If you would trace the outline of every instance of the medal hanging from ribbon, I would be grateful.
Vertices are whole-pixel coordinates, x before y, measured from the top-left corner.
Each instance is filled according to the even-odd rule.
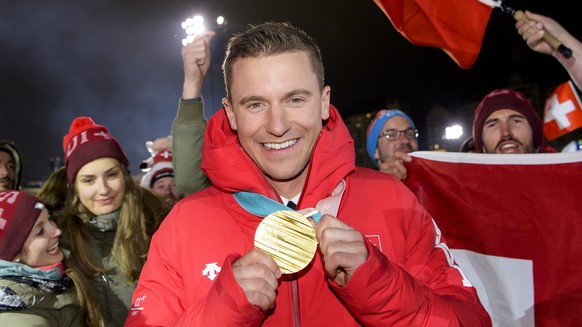
[[[334,191],[330,197],[320,201],[316,207],[321,207],[320,211],[315,209],[301,210],[304,214],[293,210],[276,201],[257,193],[243,192],[234,193],[234,197],[241,207],[251,213],[264,218],[255,232],[254,245],[271,256],[279,266],[283,274],[292,274],[304,269],[311,261],[315,255],[318,243],[316,237],[315,230],[307,218],[311,217],[317,225],[322,215],[319,211],[336,215],[339,204],[345,185],[343,180]]]
[[[272,213],[265,217],[258,227],[255,233],[254,245],[270,255],[280,267],[282,273],[287,274],[295,273],[306,267],[314,257],[318,244],[314,228],[304,215],[292,210],[281,210]]]

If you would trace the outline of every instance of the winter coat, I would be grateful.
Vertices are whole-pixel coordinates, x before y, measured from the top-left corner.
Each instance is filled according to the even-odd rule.
[[[80,306],[78,302],[74,285],[67,277],[63,279],[62,268],[58,266],[48,270],[35,269],[26,265],[0,260],[0,326],[42,326],[53,327],[82,326],[80,318]]]
[[[117,211],[106,215],[94,217],[89,223],[89,230],[93,237],[101,243],[94,245],[91,251],[102,263],[105,268],[113,268],[110,272],[102,274],[95,278],[94,282],[98,291],[99,297],[104,313],[105,326],[122,326],[130,307],[132,295],[136,286],[136,282],[130,282],[127,277],[118,271],[119,264],[115,261],[111,253],[117,229],[119,217],[119,211]]]
[[[233,192],[244,191],[255,192],[280,202],[280,198],[262,173],[242,149],[235,133],[231,130],[224,112],[218,112],[209,120],[204,142],[202,168],[212,181],[213,185],[178,202],[153,237],[147,260],[133,297],[133,303],[126,322],[126,326],[293,326],[310,326],[491,326],[491,320],[479,301],[476,291],[455,264],[440,232],[430,216],[406,187],[392,176],[368,169],[355,167],[355,156],[352,137],[333,106],[312,154],[308,175],[296,209],[314,208],[320,200],[328,197],[343,179],[346,187],[339,206],[338,218],[364,235],[368,242],[369,258],[357,270],[345,286],[341,287],[327,278],[320,251],[306,268],[294,275],[286,275],[281,278],[274,309],[264,312],[250,303],[235,278],[232,269],[232,263],[254,247],[254,233],[262,219],[242,209],[233,197]]]

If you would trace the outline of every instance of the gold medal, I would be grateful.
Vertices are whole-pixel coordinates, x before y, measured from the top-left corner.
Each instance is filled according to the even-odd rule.
[[[317,248],[317,241],[315,231],[313,227],[304,215],[292,210],[281,210],[272,213],[265,217],[256,230],[254,241],[254,245],[271,256],[280,267],[282,273],[287,274],[295,273],[303,269],[310,263],[314,256]]]

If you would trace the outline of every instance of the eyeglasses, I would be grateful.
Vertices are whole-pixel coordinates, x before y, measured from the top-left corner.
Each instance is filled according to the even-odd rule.
[[[400,139],[401,135],[403,133],[408,140],[412,140],[418,138],[419,134],[417,129],[408,128],[410,129],[402,130],[395,130],[393,129],[387,130],[381,133],[378,138],[385,137],[387,140],[392,141],[396,141]]]

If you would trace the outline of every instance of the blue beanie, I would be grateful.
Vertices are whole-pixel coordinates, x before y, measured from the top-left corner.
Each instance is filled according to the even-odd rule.
[[[371,122],[367,130],[367,151],[377,169],[378,167],[377,163],[374,158],[374,154],[377,146],[379,136],[382,130],[385,123],[393,117],[398,116],[405,118],[409,122],[413,129],[416,129],[415,125],[411,118],[403,112],[399,110],[395,109],[388,110],[384,109],[379,111]]]

